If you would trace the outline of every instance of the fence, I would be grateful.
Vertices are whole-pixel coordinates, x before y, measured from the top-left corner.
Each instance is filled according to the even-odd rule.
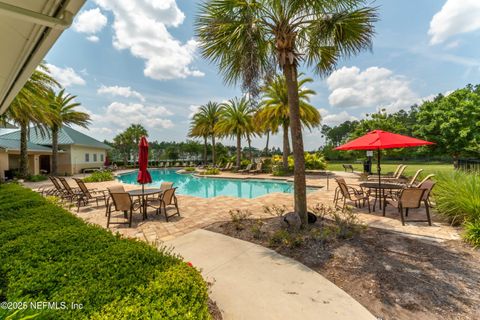
[[[461,170],[471,172],[480,172],[480,160],[478,159],[462,159],[458,160],[458,169]]]

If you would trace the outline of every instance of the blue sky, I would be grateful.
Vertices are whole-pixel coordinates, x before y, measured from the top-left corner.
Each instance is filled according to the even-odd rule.
[[[220,102],[242,94],[238,88],[225,86],[216,66],[201,58],[194,35],[193,27],[194,19],[200,0],[89,0],[77,16],[73,26],[64,33],[46,57],[52,73],[72,94],[77,95],[83,109],[91,114],[93,121],[87,133],[99,139],[110,139],[132,123],[142,123],[149,131],[151,140],[181,141],[186,139],[190,117],[195,108],[211,100]],[[372,52],[365,52],[355,57],[340,62],[336,71],[327,78],[320,78],[306,70],[307,75],[316,80],[309,86],[317,92],[311,103],[320,110],[325,124],[334,125],[349,119],[360,119],[366,114],[382,108],[395,111],[430,98],[438,93],[447,93],[471,83],[480,83],[480,0],[443,0],[401,1],[379,0],[371,3],[379,8],[380,21],[375,24],[376,32]],[[304,133],[306,149],[316,149],[323,143],[319,129]],[[258,147],[264,147],[264,139],[256,139],[252,143]],[[274,145],[281,146],[281,136],[271,138]],[[233,145],[233,141],[224,141]]]

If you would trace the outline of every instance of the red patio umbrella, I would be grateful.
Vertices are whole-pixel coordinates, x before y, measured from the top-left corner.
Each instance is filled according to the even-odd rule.
[[[147,140],[144,135],[142,137],[139,144],[139,157],[138,161],[139,165],[139,169],[137,178],[137,182],[142,185],[142,192],[144,189],[144,184],[152,183],[152,179],[150,174],[147,169],[148,165],[148,144]]]
[[[377,150],[378,156],[378,163],[377,165],[379,180],[380,185],[381,174],[380,159],[380,149],[388,149],[397,148],[414,147],[435,144],[431,142],[393,133],[380,130],[374,130],[362,136],[336,148],[336,150]]]

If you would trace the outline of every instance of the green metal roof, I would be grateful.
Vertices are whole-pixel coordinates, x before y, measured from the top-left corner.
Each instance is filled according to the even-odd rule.
[[[18,140],[6,139],[0,138],[0,148],[9,150],[20,151],[20,141]],[[48,152],[52,152],[51,148],[39,145],[29,142],[27,142],[27,147],[28,151]]]
[[[111,147],[78,131],[66,126],[61,128],[59,133],[58,142],[59,145],[79,145],[98,148],[105,149],[110,149]],[[51,146],[52,142],[50,129],[48,130],[42,135],[40,130],[35,130],[37,129],[31,127],[29,137],[29,142],[39,145],[44,145]],[[0,139],[20,140],[20,130],[4,134],[0,135]]]

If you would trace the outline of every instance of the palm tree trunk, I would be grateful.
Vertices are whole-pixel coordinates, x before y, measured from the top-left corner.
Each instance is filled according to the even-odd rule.
[[[266,134],[267,136],[266,143],[265,152],[264,152],[266,156],[268,156],[269,150],[269,144],[270,130],[267,130]]]
[[[290,117],[290,125],[293,148],[294,166],[294,205],[295,211],[300,217],[302,222],[302,226],[304,226],[308,223],[306,191],[305,166],[304,151],[302,132],[300,117],[297,74],[296,65],[291,63],[287,60],[283,70],[287,85]]]
[[[52,167],[51,174],[55,176],[58,174],[58,134],[59,130],[58,126],[54,125],[51,130],[52,136]]]
[[[212,135],[212,158],[213,166],[214,168],[216,164],[216,160],[215,145],[215,137],[216,136]]]
[[[237,152],[236,161],[236,165],[238,169],[240,168],[241,160],[241,134],[239,133],[237,133]]]
[[[207,136],[204,136],[204,165],[207,165],[207,155],[208,149],[207,151],[208,145]]]
[[[288,126],[287,125],[283,125],[283,154],[282,161],[284,170],[288,170],[288,157],[290,153],[289,138],[288,130]]]
[[[247,138],[249,150],[249,159],[252,163],[253,161],[253,155],[251,145],[251,140],[250,135],[247,135]]]
[[[26,178],[28,175],[28,155],[27,140],[28,128],[27,124],[21,124],[20,139],[20,171],[19,173],[21,178]]]

